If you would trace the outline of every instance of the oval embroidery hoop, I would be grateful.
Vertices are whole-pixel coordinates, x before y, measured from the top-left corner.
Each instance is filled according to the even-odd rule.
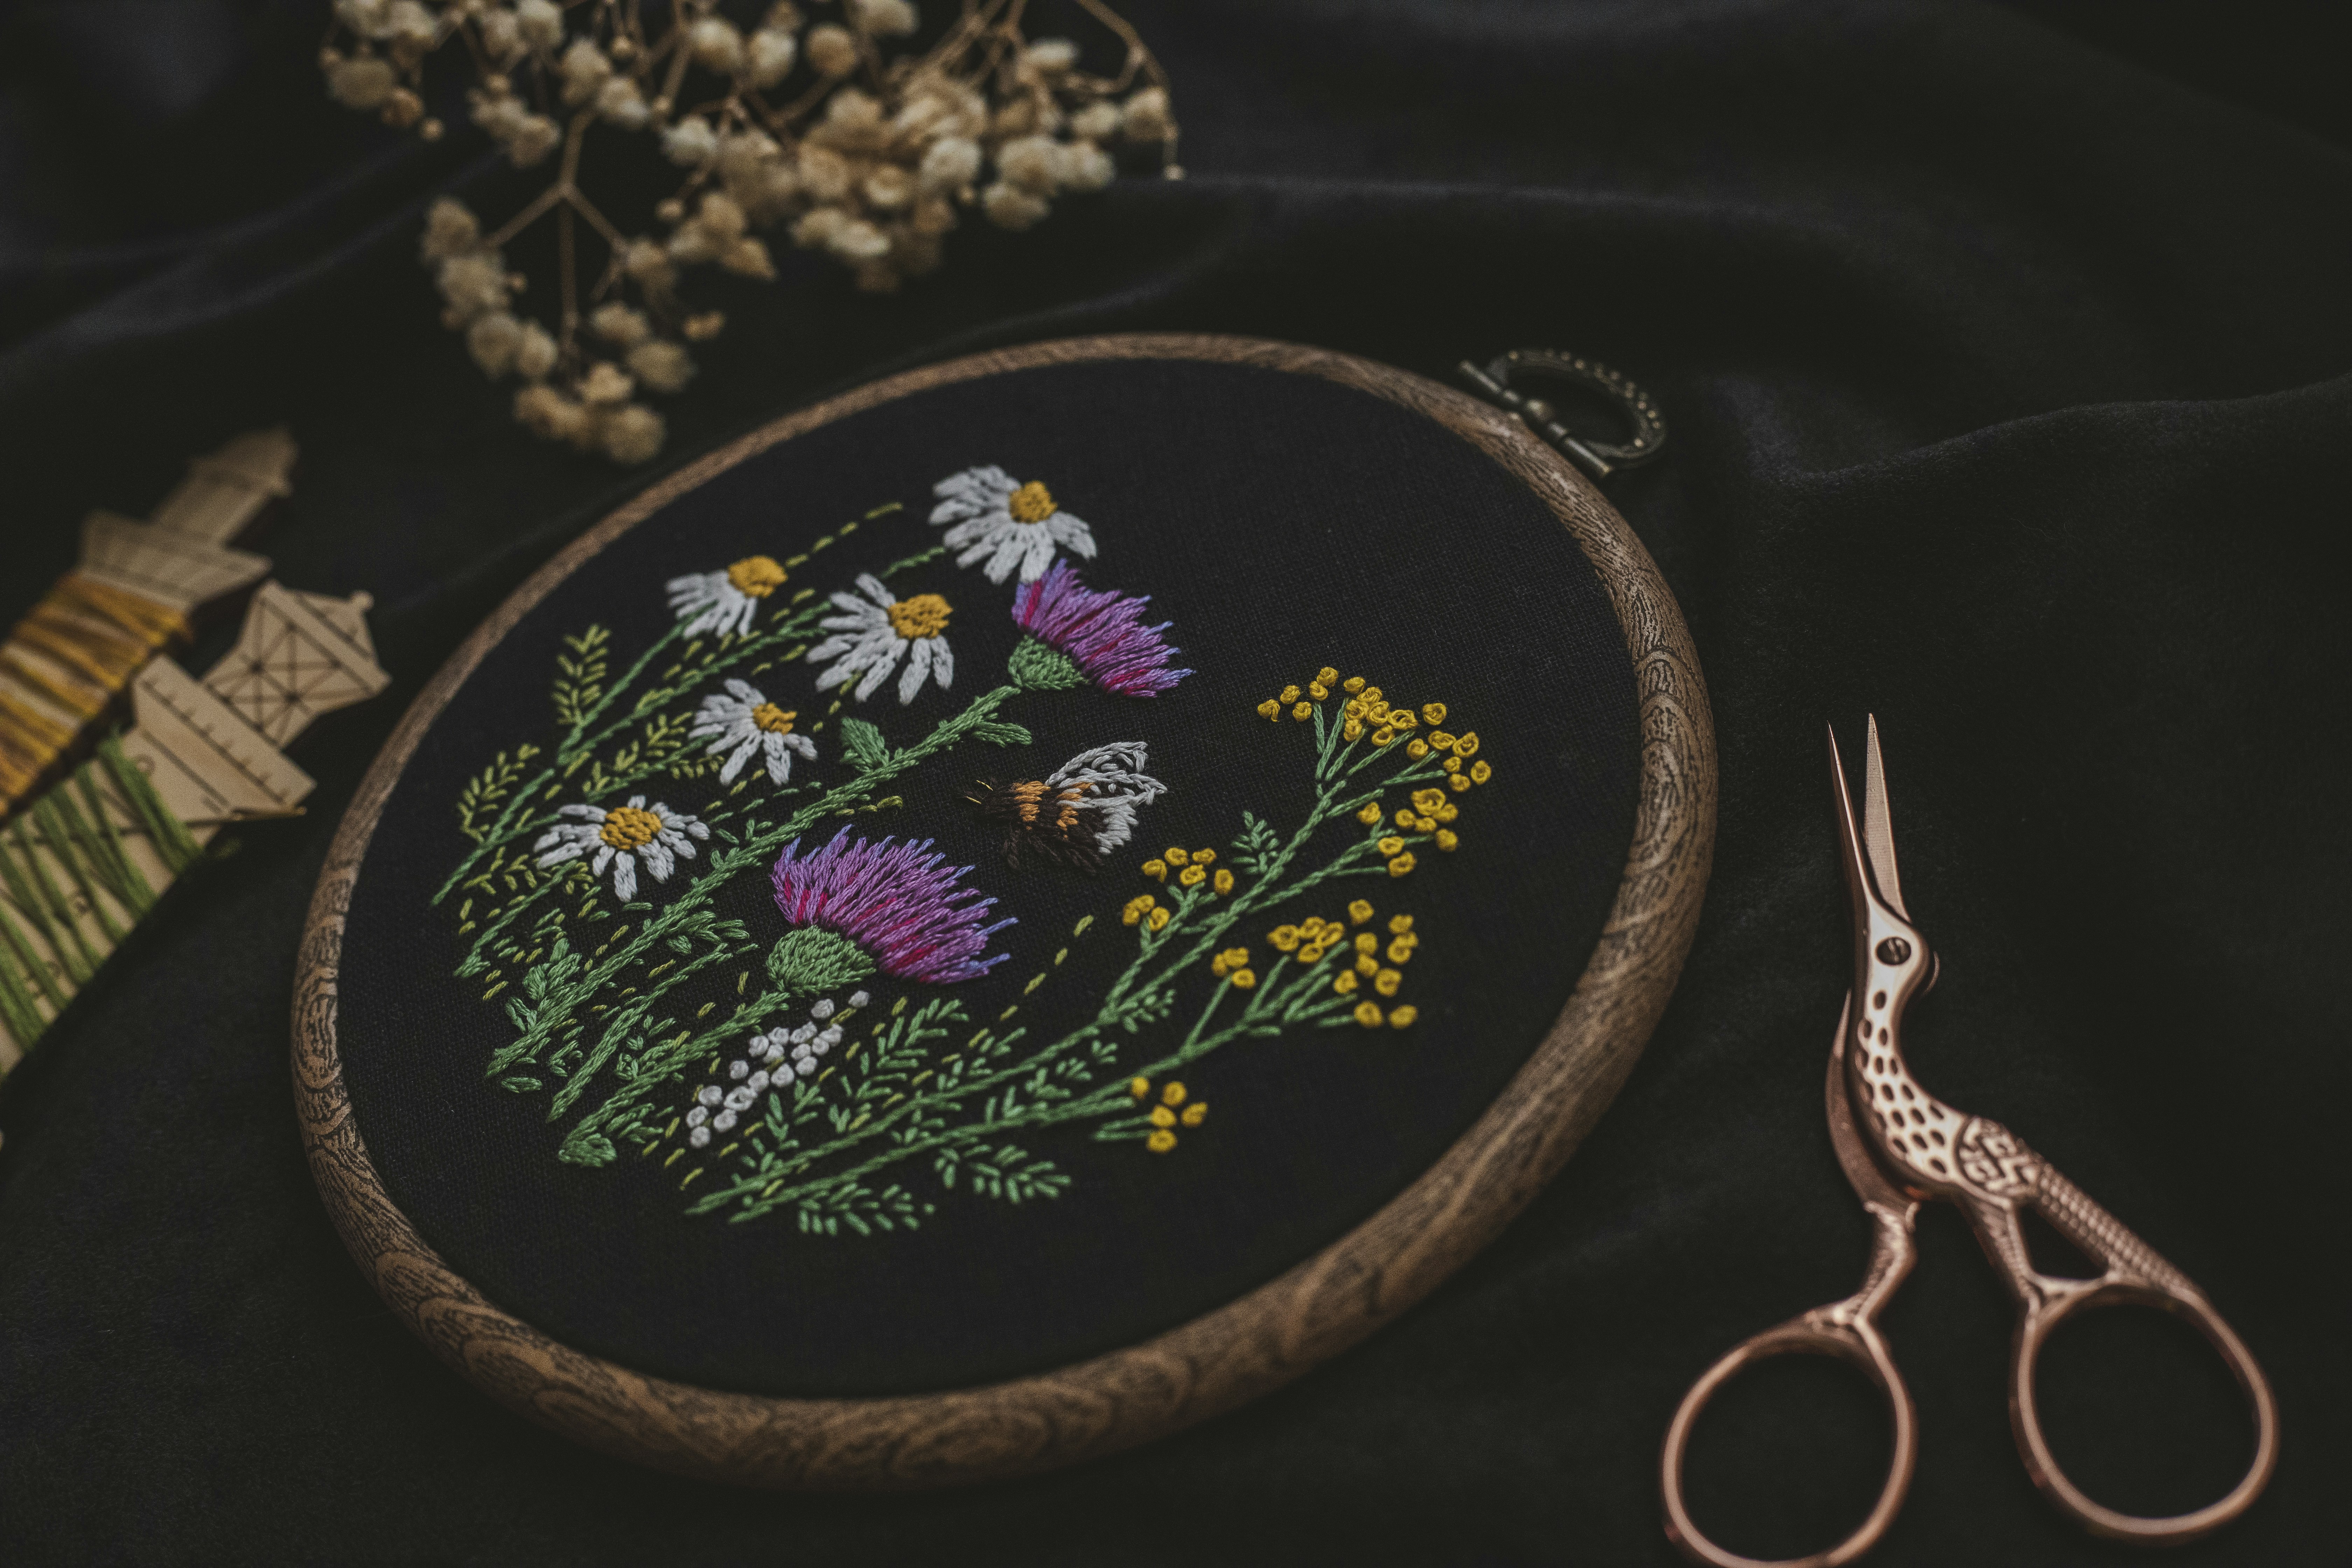
[[[1715,752],[1705,688],[1684,620],[1647,552],[1590,482],[1506,415],[1460,393],[1381,364],[1309,347],[1207,335],[1128,335],[1056,342],[973,356],[891,377],[786,417],[670,476],[560,552],[470,637],[418,697],[361,785],[333,842],[307,923],[294,997],[292,1062],[299,1118],[315,1178],[346,1247],[389,1305],[447,1363],[516,1411],[599,1450],[667,1469],[743,1484],[806,1489],[904,1489],[1033,1472],[1109,1453],[1189,1425],[1271,1390],[1353,1343],[1423,1296],[1496,1235],[1567,1160],[1622,1084],[1664,1008],[1695,931],[1709,861],[1715,817]],[[1352,387],[1449,431],[1536,496],[1559,521],[1599,577],[1623,637],[1637,711],[1639,760],[1632,837],[1596,946],[1562,960],[1582,971],[1556,1020],[1464,1133],[1368,1218],[1236,1298],[1164,1331],[1042,1372],[936,1393],[813,1398],[730,1391],[655,1376],[574,1347],[497,1306],[437,1253],[393,1199],[356,1124],[338,1029],[346,926],[364,858],[392,795],[438,718],[485,659],[532,609],[634,526],[771,447],[913,395],[986,377],[1051,367],[1157,361],[1255,367]]]

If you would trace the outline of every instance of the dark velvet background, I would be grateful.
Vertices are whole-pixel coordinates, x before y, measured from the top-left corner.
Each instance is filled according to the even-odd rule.
[[[1722,751],[1723,817],[1706,921],[1674,1005],[1621,1100],[1559,1181],[1474,1266],[1367,1345],[1248,1410],[1081,1472],[940,1496],[874,1500],[738,1495],[602,1461],[493,1408],[406,1337],[345,1259],[309,1185],[285,1077],[286,1010],[296,933],[334,818],[399,709],[468,627],[564,539],[643,481],[527,442],[443,333],[412,252],[421,203],[468,167],[468,142],[399,151],[320,96],[309,5],[67,2],[0,7],[1,615],[15,616],[67,564],[87,505],[146,510],[193,453],[249,425],[290,418],[305,444],[296,496],[267,542],[289,583],[374,592],[393,693],[306,736],[300,759],[322,782],[308,821],[264,834],[164,917],[7,1090],[0,1167],[0,1558],[139,1561],[1672,1562],[1655,1524],[1654,1445],[1685,1383],[1733,1338],[1853,1287],[1866,1230],[1829,1156],[1818,1088],[1845,942],[1821,773],[1820,721],[1883,717],[1909,897],[1948,961],[1914,1057],[1939,1093],[2008,1121],[2210,1289],[2272,1371],[2284,1409],[2284,1460],[2252,1516],[2171,1563],[2343,1562],[2342,1102],[2347,1085],[2341,794],[2343,458],[2352,413],[2352,181],[2343,8],[2249,5],[1135,4],[1179,82],[1191,181],[1126,183],[1025,237],[959,233],[944,273],[898,300],[865,300],[803,261],[780,288],[719,290],[738,325],[673,415],[675,458],[832,388],[971,348],[1087,331],[1171,327],[1322,342],[1425,372],[1521,342],[1573,346],[1643,379],[1675,421],[1671,457],[1611,489],[1679,593],[1707,668]],[[2088,1564],[2133,1555],[2084,1539],[2036,1499],[2011,1453],[2000,1392],[2009,1309],[1961,1226],[1938,1210],[1888,1327],[1923,1407],[1920,1472],[1885,1563]],[[2241,1458],[2228,1387],[2160,1324],[2119,1315],[2063,1336],[2043,1385],[2060,1449],[2096,1496],[2147,1510],[2217,1494]],[[1868,1405],[1832,1373],[1750,1383],[1701,1435],[1697,1506],[1732,1544],[1795,1551],[1854,1518],[1873,1484]]]

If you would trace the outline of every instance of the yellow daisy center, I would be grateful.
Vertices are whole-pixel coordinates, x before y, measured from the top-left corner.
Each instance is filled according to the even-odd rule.
[[[793,732],[796,710],[784,710],[772,702],[763,701],[753,708],[750,716],[757,729],[772,733],[787,734]]]
[[[764,555],[755,555],[734,563],[727,570],[727,577],[733,587],[745,595],[756,599],[769,596],[786,581],[786,572],[774,559]]]
[[[607,845],[623,852],[633,851],[654,840],[662,830],[662,821],[655,812],[637,807],[621,806],[609,810],[599,830],[599,837]]]
[[[900,637],[908,639],[939,637],[946,629],[950,613],[950,606],[946,599],[936,594],[925,594],[912,596],[887,606],[886,613],[892,626]]]
[[[1035,524],[1044,522],[1057,511],[1057,506],[1046,485],[1034,480],[1021,486],[1007,500],[1008,513],[1015,521],[1025,524]]]

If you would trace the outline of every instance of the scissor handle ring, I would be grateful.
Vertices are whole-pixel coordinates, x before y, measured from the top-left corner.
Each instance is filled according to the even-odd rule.
[[[2192,1286],[2169,1287],[2113,1275],[2070,1289],[2052,1292],[2020,1317],[2014,1342],[2010,1406],[2013,1431],[2029,1476],[2053,1504],[2096,1535],[2143,1544],[2179,1543],[2193,1540],[2233,1521],[2250,1507],[2269,1481],[2278,1458],[2278,1419],[2274,1397],[2266,1378],[2248,1349],[2202,1294]],[[2063,1472],[2044,1436],[2038,1410],[2033,1376],[2042,1347],[2058,1324],[2079,1311],[2107,1305],[2146,1305],[2166,1310],[2193,1325],[2221,1357],[2248,1397],[2255,1417],[2256,1450],[2247,1471],[2228,1495],[2203,1508],[2177,1516],[2149,1517],[2126,1514],[2095,1502],[2074,1485]]]
[[[1714,1568],[1841,1568],[1876,1546],[1899,1510],[1912,1479],[1916,1459],[1916,1411],[1913,1400],[1874,1323],[1868,1318],[1834,1316],[1855,1310],[1851,1301],[1805,1313],[1740,1342],[1712,1365],[1686,1392],[1669,1427],[1661,1458],[1661,1482],[1669,1539],[1692,1561]],[[1843,1360],[1863,1371],[1887,1399],[1893,1419],[1894,1449],[1886,1479],[1872,1512],[1849,1537],[1823,1552],[1795,1559],[1759,1560],[1731,1552],[1707,1539],[1689,1516],[1683,1495],[1682,1476],[1687,1443],[1699,1414],[1722,1385],[1756,1361],[1790,1353],[1822,1354]]]

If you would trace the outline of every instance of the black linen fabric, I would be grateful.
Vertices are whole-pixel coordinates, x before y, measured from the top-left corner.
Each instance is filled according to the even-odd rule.
[[[1946,966],[1917,1017],[1915,1067],[1949,1101],[2003,1120],[2212,1293],[2278,1385],[2285,1447],[2272,1489],[2246,1519],[2169,1563],[2336,1563],[2347,1378],[2335,1226],[2347,1187],[2329,1116],[2347,1090],[2340,794],[2342,457],[2352,419],[2352,172],[2341,92],[2315,63],[2344,58],[2342,14],[2284,5],[1135,4],[1178,83],[1189,180],[1128,180],[1024,236],[959,232],[940,276],[882,301],[797,256],[777,287],[715,286],[734,324],[671,413],[673,462],[831,390],[974,348],[1098,330],[1217,330],[1319,342],[1426,373],[1523,342],[1573,347],[1643,380],[1675,423],[1671,456],[1610,486],[1682,600],[1708,674],[1721,749],[1722,819],[1706,920],[1671,1011],[1619,1102],[1563,1174],[1482,1258],[1400,1322],[1287,1390],[1180,1436],[1069,1474],[908,1500],[766,1498],[651,1475],[597,1458],[490,1405],[398,1328],[344,1257],[310,1185],[286,1086],[286,1013],[296,941],[331,827],[403,703],[515,582],[645,480],[531,443],[444,332],[413,251],[425,202],[453,183],[487,205],[524,188],[458,133],[433,150],[394,149],[319,92],[311,5],[79,4],[1,10],[0,439],[9,487],[0,616],[18,615],[70,563],[86,507],[144,511],[194,453],[253,425],[289,422],[305,456],[266,548],[292,585],[372,593],[393,691],[306,734],[297,757],[321,782],[306,820],[260,830],[157,918],[0,1098],[0,1555],[10,1561],[1555,1562],[1660,1564],[1655,1446],[1687,1381],[1736,1338],[1853,1288],[1868,1232],[1830,1156],[1819,1095],[1847,944],[1826,805],[1820,725],[1882,719],[1907,896]],[[1935,1210],[1886,1328],[1922,1405],[1918,1479],[1879,1562],[2068,1564],[2137,1560],[2060,1520],[2024,1479],[2001,1407],[2011,1309],[1953,1215]],[[2059,1450],[2095,1497],[2148,1512],[2202,1503],[2235,1477],[2245,1431],[2225,1379],[2164,1324],[2116,1314],[2063,1334],[2042,1388]],[[1694,1504],[1726,1543],[1766,1555],[1817,1547],[1861,1516],[1880,1460],[1864,1394],[1800,1364],[1739,1384],[1700,1436]]]

